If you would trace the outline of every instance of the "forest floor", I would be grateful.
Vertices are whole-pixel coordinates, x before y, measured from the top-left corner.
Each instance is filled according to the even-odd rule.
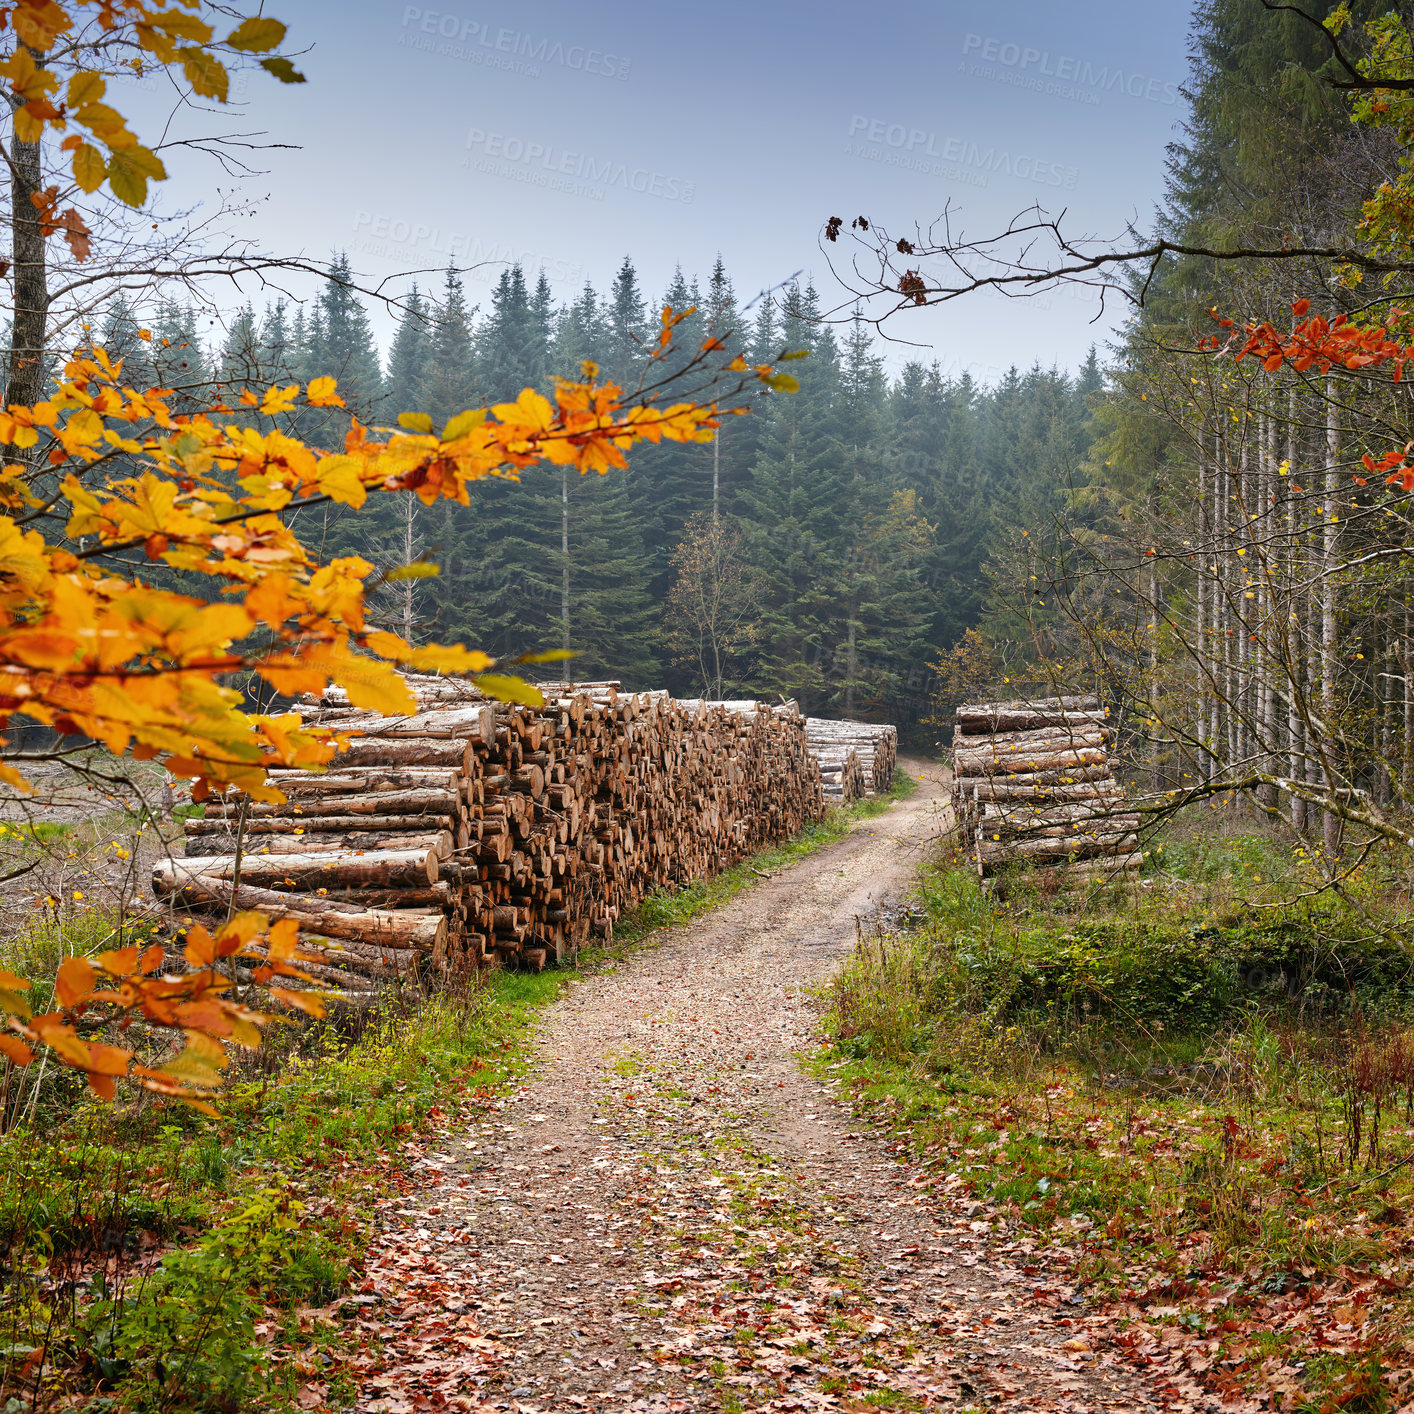
[[[401,1198],[387,1208],[355,1294],[365,1355],[358,1409],[389,1414],[428,1408],[637,1411],[982,1408],[1081,1410],[1159,1408],[1121,1358],[1090,1337],[1084,1296],[1027,1241],[993,1229],[979,1203],[948,1195],[898,1140],[857,1120],[820,1065],[820,988],[874,917],[895,910],[948,822],[943,767],[907,761],[920,789],[839,841],[579,983],[544,1016],[524,1083],[473,1124],[442,1125]]]

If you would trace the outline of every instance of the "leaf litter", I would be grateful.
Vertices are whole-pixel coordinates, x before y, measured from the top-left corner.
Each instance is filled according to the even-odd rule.
[[[1063,1411],[1223,1408],[1195,1382],[1154,1395],[1123,1344],[1105,1339],[1069,1269],[909,1158],[907,1144],[858,1121],[834,1090],[804,1075],[798,1059],[819,1045],[815,990],[854,939],[856,922],[906,887],[919,850],[940,826],[941,775],[928,766],[923,790],[870,825],[717,911],[585,979],[547,1016],[525,1082],[511,1093],[474,1092],[410,1146],[404,1191],[384,1200],[359,1283],[341,1311],[357,1338],[358,1409],[374,1414],[429,1410],[747,1411],[1006,1408]]]

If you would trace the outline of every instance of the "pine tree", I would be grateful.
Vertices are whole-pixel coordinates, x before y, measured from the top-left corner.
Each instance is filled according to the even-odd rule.
[[[382,407],[383,381],[380,360],[366,311],[351,286],[352,272],[346,252],[338,254],[331,264],[329,276],[319,294],[307,325],[307,351],[302,361],[306,379],[318,376],[335,377],[347,408],[327,410],[318,429],[326,446],[340,446],[351,417],[367,423],[377,422]]]
[[[754,460],[755,439],[743,425],[746,419],[724,419],[710,448],[712,484],[712,507],[714,515],[722,513],[729,504]],[[719,252],[710,275],[705,303],[706,333],[722,342],[721,362],[747,350],[748,336],[733,286]]]
[[[607,335],[605,361],[605,375],[629,391],[636,388],[644,369],[645,357],[645,343],[648,329],[644,301],[638,282],[637,274],[630,258],[625,256],[613,283],[606,308]]]
[[[765,691],[798,697],[806,711],[820,710],[831,696],[837,641],[838,558],[843,530],[836,504],[846,480],[838,421],[840,376],[837,345],[831,330],[819,322],[818,296],[812,287],[788,290],[782,309],[785,342],[792,348],[809,348],[811,357],[800,365],[800,392],[766,399],[761,447],[750,487],[743,491],[744,518],[752,524],[749,552],[764,589],[756,680]]]
[[[413,332],[411,305],[399,327],[405,357],[409,357],[422,368],[420,380],[409,375],[406,387],[407,409],[428,413],[439,429],[456,414],[479,405],[476,346],[472,329],[472,311],[467,307],[463,285],[455,270],[449,267],[444,279],[443,291],[432,315],[430,338],[424,333],[419,339]]]

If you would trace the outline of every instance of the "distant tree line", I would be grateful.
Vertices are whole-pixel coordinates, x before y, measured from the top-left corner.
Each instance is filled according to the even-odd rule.
[[[323,446],[340,446],[351,418],[388,424],[402,411],[428,412],[438,425],[456,412],[578,374],[585,359],[627,387],[638,383],[664,307],[697,309],[678,337],[679,359],[711,333],[759,363],[787,348],[810,355],[786,366],[800,379],[799,393],[769,396],[750,417],[728,418],[717,444],[651,447],[636,453],[627,473],[585,477],[538,470],[517,481],[480,482],[469,507],[402,508],[351,516],[331,506],[303,536],[325,552],[362,554],[382,569],[428,560],[441,567],[436,578],[397,581],[375,596],[377,611],[408,636],[463,640],[496,652],[563,645],[574,649],[576,678],[616,677],[635,687],[666,685],[683,694],[795,696],[807,711],[917,722],[927,715],[936,662],[990,614],[1003,634],[1014,615],[988,576],[1020,527],[1055,517],[1088,446],[1088,407],[1102,380],[1094,353],[1076,375],[1036,364],[987,387],[919,360],[890,378],[867,325],[824,323],[816,290],[807,283],[755,300],[745,311],[720,259],[703,287],[679,271],[658,300],[647,297],[628,258],[605,294],[588,285],[572,302],[556,305],[547,281],[514,266],[501,273],[484,310],[470,305],[460,277],[449,271],[436,293],[412,290],[384,361],[341,256],[315,300],[239,311],[217,338],[204,339],[191,309],[171,303],[142,315],[118,300],[96,330],[97,342],[126,361],[124,382],[196,389],[218,381],[239,417],[238,391],[335,374],[349,410],[291,413],[289,431]]]

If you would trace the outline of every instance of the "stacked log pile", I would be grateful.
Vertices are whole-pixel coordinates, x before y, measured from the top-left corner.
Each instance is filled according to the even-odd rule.
[[[807,744],[820,760],[828,794],[831,775],[835,775],[843,790],[835,792],[846,802],[861,797],[885,793],[891,788],[897,761],[897,728],[892,725],[810,717],[806,723]],[[848,780],[857,775],[858,786],[851,791]],[[856,759],[852,766],[848,763],[851,753]]]
[[[1139,815],[1126,811],[1124,790],[1111,774],[1107,745],[1114,736],[1099,698],[1075,696],[1023,701],[960,705],[953,744],[953,804],[968,847],[984,879],[1011,862],[1027,862],[1040,867],[1065,867],[1080,874],[1107,873],[1139,866]]]
[[[799,712],[677,701],[665,693],[624,694],[615,683],[544,685],[546,704],[539,708],[491,702],[456,679],[410,678],[420,706],[413,717],[388,718],[357,710],[335,689],[303,708],[306,722],[357,734],[326,771],[272,771],[287,801],[270,806],[236,795],[208,803],[204,818],[186,821],[186,858],[163,860],[154,868],[153,891],[187,914],[249,909],[298,920],[318,975],[380,979],[433,968],[461,969],[492,963],[540,968],[613,931],[614,922],[653,888],[670,888],[722,870],[771,841],[792,835],[824,811],[820,778]]]

